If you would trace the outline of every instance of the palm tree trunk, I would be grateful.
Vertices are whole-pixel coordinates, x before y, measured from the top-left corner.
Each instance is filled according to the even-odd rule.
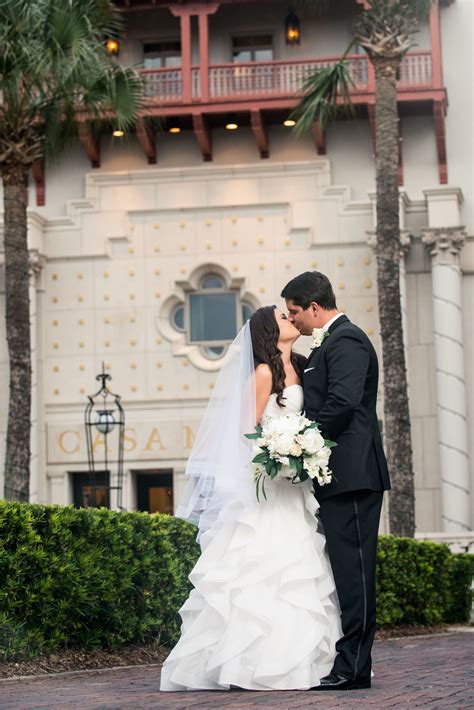
[[[400,247],[398,171],[398,118],[396,88],[396,76],[400,61],[396,59],[375,58],[374,62],[376,78],[376,175],[377,209],[377,277],[383,360],[384,394],[384,420],[385,441],[392,482],[392,490],[389,501],[390,530],[392,534],[413,537],[415,528],[414,517],[414,488],[411,437],[405,357],[403,339],[399,273]]]
[[[29,297],[29,264],[27,234],[27,217],[26,190],[28,170],[26,166],[20,163],[8,163],[2,165],[2,176],[4,192],[4,222],[5,276],[6,306],[6,330],[9,356],[10,378],[9,405],[5,465],[5,498],[10,499],[28,501],[29,497],[30,434],[31,426],[31,363]]]

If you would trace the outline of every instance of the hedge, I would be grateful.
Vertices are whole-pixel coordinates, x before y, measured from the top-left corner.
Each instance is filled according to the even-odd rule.
[[[172,516],[141,513],[16,503],[0,501],[0,660],[28,657],[66,647],[84,648],[115,647],[125,644],[152,641],[170,646],[178,639],[180,624],[179,609],[189,594],[190,584],[187,577],[199,554],[195,540],[196,528]],[[378,561],[378,605],[377,620],[379,625],[454,623],[469,620],[471,604],[472,555],[451,555],[447,546],[384,535],[380,539]]]

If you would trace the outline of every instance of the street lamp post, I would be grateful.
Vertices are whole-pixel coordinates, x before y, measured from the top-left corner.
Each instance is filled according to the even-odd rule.
[[[106,383],[113,378],[105,371],[104,363],[102,363],[102,372],[95,378],[102,383],[100,388],[94,395],[88,395],[88,401],[85,411],[85,425],[91,492],[90,503],[93,507],[97,505],[97,477],[96,456],[94,442],[94,432],[96,431],[103,436],[103,471],[109,474],[109,483],[104,486],[109,492],[116,490],[116,505],[118,510],[123,510],[122,501],[123,477],[124,442],[125,418],[120,396],[111,392]],[[109,441],[109,437],[116,430],[118,434],[116,461],[117,466],[116,485],[111,485],[112,481],[109,465],[114,459]],[[113,502],[109,499],[109,505]]]

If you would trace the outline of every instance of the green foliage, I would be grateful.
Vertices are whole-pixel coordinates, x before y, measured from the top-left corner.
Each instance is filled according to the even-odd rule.
[[[350,92],[354,84],[350,71],[350,63],[345,58],[352,48],[353,43],[351,43],[341,60],[331,66],[316,70],[305,82],[302,89],[303,97],[300,102],[292,111],[290,115],[297,123],[294,130],[296,135],[300,135],[310,130],[314,122],[319,122],[323,130],[329,121],[333,120],[341,109],[348,111],[352,108]],[[342,106],[339,105],[339,99],[342,99]]]
[[[456,554],[451,556],[448,567],[449,571],[448,598],[447,608],[444,620],[450,624],[467,622],[470,618],[473,599],[471,588],[471,584],[474,574],[474,556],[469,554]]]
[[[447,546],[434,543],[390,536],[380,536],[379,541],[377,563],[377,626],[412,625],[431,625],[444,622],[463,622],[469,619],[471,597],[470,588],[471,578],[469,574],[472,555],[452,555]]]
[[[10,656],[30,654],[32,648],[48,651],[61,647],[117,647],[123,644],[155,639],[171,644],[175,641],[179,627],[177,613],[189,590],[187,576],[197,556],[197,547],[194,542],[195,528],[180,521],[180,541],[176,528],[177,522],[165,516],[150,516],[144,513],[118,513],[105,509],[76,509],[72,507],[46,506],[0,502],[0,633],[9,639]]]
[[[107,55],[104,44],[104,37],[116,36],[120,28],[120,17],[110,0],[0,0],[0,90],[2,97],[2,110],[0,114],[0,161],[19,161],[28,165],[45,152],[52,157],[73,134],[78,111],[85,112],[89,119],[103,119],[105,114],[118,128],[128,128],[135,120],[143,95],[141,80],[135,72],[122,68]]]
[[[195,527],[177,518],[156,514],[116,512],[105,509],[77,509],[72,507],[44,506],[2,501],[0,505],[0,661],[29,658],[41,653],[69,647],[84,648],[111,647],[154,640],[170,647],[178,640],[181,622],[179,610],[189,594],[191,587],[188,576],[199,555]],[[446,546],[383,535],[379,542],[378,565],[378,626],[463,622],[470,617],[472,556],[451,554]]]

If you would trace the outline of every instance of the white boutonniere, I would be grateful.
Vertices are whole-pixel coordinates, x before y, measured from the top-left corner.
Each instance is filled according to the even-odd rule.
[[[312,349],[320,347],[323,342],[325,338],[329,336],[329,332],[321,328],[314,328],[312,332],[313,341],[312,342]]]

